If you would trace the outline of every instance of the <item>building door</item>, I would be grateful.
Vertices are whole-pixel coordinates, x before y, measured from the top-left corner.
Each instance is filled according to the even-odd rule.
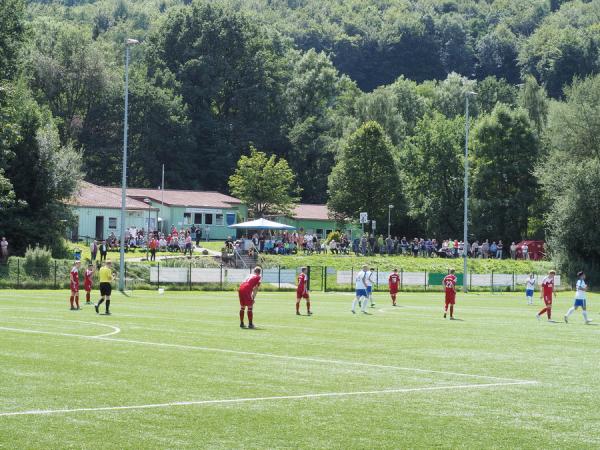
[[[96,222],[95,239],[100,240],[104,240],[103,231],[104,233],[104,216],[96,216]]]

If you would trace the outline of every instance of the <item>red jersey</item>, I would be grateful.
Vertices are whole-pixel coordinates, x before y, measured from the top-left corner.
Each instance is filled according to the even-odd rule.
[[[84,286],[85,290],[91,290],[92,284],[92,279],[93,271],[90,269],[86,269],[85,273],[84,274]]]
[[[239,292],[250,294],[253,290],[256,287],[260,285],[261,281],[261,275],[251,274],[242,282],[239,288]]]
[[[451,294],[455,293],[455,288],[457,281],[456,275],[450,274],[443,279],[442,283],[445,289],[446,294]]]
[[[79,272],[77,268],[73,267],[70,272],[70,284],[71,290],[78,290],[79,288]]]
[[[541,283],[543,291],[543,296],[546,298],[552,299],[554,286],[554,278],[546,277]]]
[[[396,273],[392,273],[389,277],[388,282],[390,292],[395,293],[398,291],[400,282],[400,275]]]
[[[300,273],[298,277],[298,283],[297,292],[299,293],[303,293],[303,294],[307,292],[307,275],[304,273]]]

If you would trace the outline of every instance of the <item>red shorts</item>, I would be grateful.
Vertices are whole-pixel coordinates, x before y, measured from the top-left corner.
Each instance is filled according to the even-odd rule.
[[[544,302],[546,306],[552,306],[552,296],[544,296]]]
[[[309,293],[306,291],[297,291],[296,296],[297,299],[299,299],[303,298],[308,300],[309,298]]]
[[[390,295],[396,295],[398,292],[398,288],[390,288]]]
[[[239,295],[240,306],[245,307],[252,307],[254,303],[251,292],[238,291]]]
[[[455,303],[456,296],[454,292],[452,294],[446,293],[445,302],[446,305],[452,304],[453,306]]]
[[[86,292],[90,292],[92,289],[92,285],[91,283],[89,284],[84,284],[84,289]]]
[[[70,289],[72,293],[78,293],[79,291],[79,285],[74,283],[71,283],[70,285]]]

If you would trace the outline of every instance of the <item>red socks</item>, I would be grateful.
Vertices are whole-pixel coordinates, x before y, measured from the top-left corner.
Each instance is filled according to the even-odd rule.
[[[79,296],[75,296],[75,303],[77,308],[79,308],[80,307],[79,302]]]
[[[70,304],[71,308],[74,308],[74,297],[72,294],[70,297]]]
[[[90,292],[86,292],[86,302],[89,303],[90,301]]]
[[[298,300],[296,303],[296,312],[299,313],[300,306],[300,302]]]
[[[450,307],[450,316],[452,319],[453,315],[454,305],[451,304]]]
[[[239,313],[240,321],[240,323],[243,323],[244,321],[244,309],[242,308]]]
[[[544,315],[542,314],[547,313],[548,317],[548,320],[552,319],[551,318],[551,308],[545,307],[538,313],[539,316]]]
[[[307,301],[307,312],[310,313],[310,303],[311,302]]]
[[[252,309],[249,308],[247,312],[248,319],[250,326],[253,322],[253,313]]]

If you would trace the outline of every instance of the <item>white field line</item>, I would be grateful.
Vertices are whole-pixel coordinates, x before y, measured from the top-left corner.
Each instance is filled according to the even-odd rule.
[[[93,322],[75,320],[46,318],[36,318],[33,320],[46,321],[69,322],[100,326],[101,327],[106,327],[112,329],[111,332],[99,335],[87,336],[91,338],[102,338],[114,335],[119,333],[122,331],[119,327],[111,325]],[[44,334],[55,335],[55,334],[73,337],[81,337],[86,335],[84,335],[54,332],[43,331],[6,327],[0,327],[0,330],[9,331],[21,332],[35,334]],[[11,319],[30,319],[32,318],[18,317],[11,317]]]
[[[234,354],[244,356],[252,356],[277,359],[313,362],[323,364],[330,364],[395,370],[422,373],[428,373],[467,377],[479,379],[495,380],[507,382],[515,382],[520,384],[527,383],[536,383],[534,381],[474,374],[407,367],[350,361],[319,358],[298,356],[282,355],[275,354],[208,347],[147,341],[119,338],[114,338],[102,335],[96,336],[55,332],[5,327],[0,327],[0,330],[12,332],[20,332],[32,334],[38,334],[71,337],[78,337],[84,339],[105,340],[103,341],[126,343],[139,345],[152,346],[218,353]]]
[[[113,406],[86,408],[59,409],[51,410],[35,410],[0,413],[0,417],[28,415],[43,415],[62,414],[78,412],[95,412],[108,411],[135,410],[181,406],[226,404],[256,402],[263,401],[296,400],[323,398],[377,395],[431,391],[486,388],[520,385],[530,385],[537,384],[537,381],[516,381],[514,382],[475,384],[451,385],[411,388],[405,388],[367,391],[335,392],[293,395],[262,397],[207,400],[173,402],[138,405]]]

